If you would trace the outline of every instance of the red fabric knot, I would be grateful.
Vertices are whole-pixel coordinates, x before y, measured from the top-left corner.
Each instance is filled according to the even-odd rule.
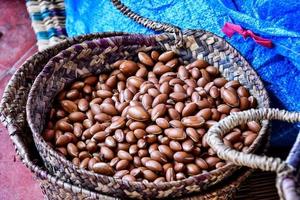
[[[245,30],[239,25],[234,24],[232,23],[226,22],[222,29],[222,30],[228,37],[232,37],[234,33],[238,33],[243,36],[244,39],[248,38],[246,37],[251,37],[256,43],[266,47],[271,48],[273,47],[272,41],[268,39],[263,38],[258,36],[250,30]]]

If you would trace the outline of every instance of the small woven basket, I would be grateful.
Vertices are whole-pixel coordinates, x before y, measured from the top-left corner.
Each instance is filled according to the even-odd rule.
[[[74,44],[80,43],[86,40],[102,38],[111,36],[124,35],[123,33],[104,33],[100,34],[93,34],[71,38],[55,46],[40,52],[33,56],[23,64],[13,76],[6,87],[0,106],[1,120],[6,127],[13,143],[15,147],[16,152],[21,160],[32,172],[35,176],[41,187],[46,199],[57,200],[78,200],[87,199],[91,200],[96,199],[110,200],[117,199],[69,183],[54,176],[46,170],[37,150],[34,144],[32,134],[27,124],[26,119],[25,108],[29,91],[36,77],[41,71],[48,61],[59,52]],[[251,170],[242,169],[224,183],[212,188],[207,192],[184,198],[185,200],[197,199],[201,200],[220,199],[232,199],[239,186],[250,174]]]
[[[32,131],[36,146],[49,171],[64,180],[68,180],[72,183],[113,196],[122,197],[127,196],[133,198],[144,199],[170,197],[175,197],[198,191],[204,191],[209,187],[218,183],[234,173],[239,167],[229,163],[223,167],[212,171],[208,173],[203,173],[180,181],[176,181],[160,183],[130,182],[98,174],[79,168],[59,154],[45,142],[41,136],[47,118],[47,114],[51,108],[52,102],[57,93],[62,90],[65,86],[77,79],[93,74],[98,74],[112,70],[109,65],[120,59],[129,59],[139,51],[148,51],[154,49],[172,50],[178,54],[184,61],[191,62],[198,58],[202,58],[217,67],[224,77],[228,80],[237,80],[248,89],[253,96],[257,99],[259,108],[265,107],[269,107],[268,97],[262,83],[256,73],[238,52],[225,41],[211,33],[204,31],[188,31],[183,34],[182,41],[183,46],[180,49],[173,34],[166,33],[158,35],[145,36],[136,34],[99,39],[85,42],[70,47],[51,59],[36,79],[30,92],[27,104],[27,117],[28,123]],[[256,139],[249,149],[248,152],[255,152],[265,136],[268,123],[267,121],[261,121],[262,128]]]
[[[236,126],[242,124],[255,120],[278,120],[290,122],[300,122],[300,113],[284,111],[284,110],[262,108],[257,110],[253,109],[246,111],[231,114],[210,128],[206,136],[207,141],[216,152],[219,157],[240,166],[246,166],[255,169],[260,169],[264,171],[271,171],[277,173],[277,182],[276,184],[279,196],[282,200],[300,200],[300,187],[299,183],[300,167],[300,133],[298,136],[286,161],[283,161],[279,158],[275,158],[250,154],[246,154],[242,152],[239,152],[227,146],[223,143],[222,136]]]

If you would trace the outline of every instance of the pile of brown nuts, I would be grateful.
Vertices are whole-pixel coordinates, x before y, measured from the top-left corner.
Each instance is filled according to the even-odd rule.
[[[197,60],[187,65],[183,65],[181,61],[173,51],[162,52],[154,51],[148,53],[140,52],[134,60],[120,60],[111,65],[115,69],[109,74],[101,74],[97,76],[90,76],[75,82],[69,87],[59,93],[49,115],[49,121],[42,137],[57,151],[78,166],[98,173],[129,181],[150,181],[159,182],[179,180],[224,166],[225,162],[219,159],[203,138],[209,127],[232,112],[253,108],[257,106],[256,99],[237,81],[226,81],[220,74],[217,68],[210,66],[205,60]],[[234,129],[224,137],[224,143],[238,150],[245,151],[251,145],[261,128],[260,124],[253,121]]]

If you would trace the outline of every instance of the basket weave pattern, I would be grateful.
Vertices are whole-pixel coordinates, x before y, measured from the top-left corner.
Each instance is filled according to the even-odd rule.
[[[203,58],[214,66],[218,68],[225,78],[229,80],[239,80],[241,84],[247,87],[252,95],[258,100],[258,107],[269,107],[269,103],[267,95],[262,83],[257,75],[238,52],[222,39],[208,32],[202,31],[190,31],[185,33],[184,42],[185,46],[179,49],[176,47],[174,37],[170,34],[163,34],[155,36],[132,35],[115,37],[89,41],[75,45],[63,51],[49,61],[45,68],[36,79],[30,93],[27,106],[28,122],[32,130],[36,145],[48,169],[57,176],[66,181],[76,184],[108,194],[120,197],[126,196],[137,198],[160,198],[172,196],[180,196],[184,194],[205,190],[209,187],[221,181],[226,177],[230,176],[239,167],[229,164],[220,169],[188,178],[184,180],[157,184],[136,182],[131,183],[105,176],[97,174],[78,168],[58,154],[46,144],[40,134],[42,132],[46,115],[50,108],[55,95],[69,83],[77,78],[86,76],[92,74],[98,74],[110,70],[110,64],[121,58],[127,58],[139,51],[146,51],[152,49],[162,48],[166,50],[174,50],[185,61],[190,62],[198,58]],[[254,152],[265,136],[268,122],[262,120],[262,130],[249,151]]]
[[[40,184],[46,199],[56,200],[75,199],[73,200],[84,199],[117,199],[106,196],[75,185],[70,184],[60,179],[60,177],[55,177],[47,171],[45,169],[35,148],[34,149],[32,134],[28,127],[24,110],[28,97],[28,93],[36,77],[41,71],[49,60],[59,52],[67,48],[72,45],[83,42],[85,40],[98,39],[100,38],[121,35],[123,33],[104,33],[100,34],[92,34],[71,38],[51,48],[38,53],[30,58],[30,59],[21,66],[11,79],[6,88],[0,105],[1,121],[7,128],[12,141],[21,160],[34,174]],[[194,197],[187,197],[186,200],[190,199],[204,200],[217,199],[231,199],[239,186],[249,175],[252,172],[248,170],[229,180],[225,183],[204,193],[198,194]]]
[[[240,166],[246,166],[255,169],[260,169],[264,171],[271,171],[277,173],[277,181],[276,185],[280,199],[289,200],[300,199],[299,186],[299,181],[298,177],[299,173],[299,163],[300,137],[298,136],[288,157],[286,162],[279,158],[275,158],[262,155],[263,156],[252,154],[246,154],[235,150],[228,147],[223,143],[221,135],[226,133],[236,126],[236,125],[243,124],[249,121],[266,119],[271,120],[275,119],[292,123],[300,122],[300,112],[290,112],[283,110],[264,108],[259,109],[253,109],[241,112],[230,114],[232,115],[226,117],[217,124],[210,128],[207,134],[207,141],[216,152],[219,157],[232,162]]]

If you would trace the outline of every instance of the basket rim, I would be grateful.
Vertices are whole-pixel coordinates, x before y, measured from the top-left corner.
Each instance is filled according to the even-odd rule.
[[[108,199],[112,199],[111,197],[103,194],[100,194],[67,182],[62,180],[58,177],[55,177],[42,167],[37,164],[36,159],[38,158],[32,159],[29,153],[28,148],[22,140],[24,139],[18,134],[23,131],[24,131],[24,127],[22,128],[17,125],[16,121],[12,115],[10,107],[7,114],[5,110],[9,105],[9,99],[14,98],[9,95],[13,94],[14,97],[16,93],[15,86],[17,81],[27,77],[25,77],[26,72],[29,67],[31,62],[33,62],[40,57],[50,57],[54,54],[51,50],[56,48],[59,49],[63,49],[67,46],[81,42],[81,40],[85,40],[91,38],[100,38],[112,36],[117,35],[124,35],[129,34],[124,32],[107,32],[103,33],[95,33],[77,36],[67,39],[59,43],[52,46],[41,51],[37,52],[28,58],[16,71],[12,76],[9,81],[4,90],[0,105],[0,113],[1,123],[5,126],[7,130],[11,140],[15,148],[16,153],[19,157],[22,163],[41,181],[45,181],[50,183],[55,184],[67,191],[76,193],[80,193],[99,198],[104,197]],[[30,84],[26,85],[30,88],[31,86]],[[238,178],[244,179],[242,176]]]
[[[48,152],[53,156],[60,160],[66,166],[78,171],[80,173],[84,173],[90,176],[103,177],[107,178],[111,181],[117,182],[121,184],[129,184],[132,186],[141,185],[145,185],[151,187],[156,186],[160,187],[166,186],[177,185],[184,182],[190,182],[189,179],[195,178],[209,174],[212,175],[219,172],[224,172],[236,171],[239,167],[231,163],[226,163],[226,165],[218,169],[213,170],[208,172],[203,172],[197,175],[190,176],[182,180],[166,182],[158,183],[154,184],[153,182],[145,183],[139,181],[129,182],[109,176],[99,174],[80,168],[76,166],[70,161],[65,158],[59,154],[51,147],[46,143],[38,132],[33,126],[33,120],[30,114],[33,109],[31,106],[35,104],[32,103],[33,99],[32,94],[37,86],[38,86],[39,82],[43,77],[43,71],[44,71],[51,67],[51,62],[53,62],[53,59],[57,58],[76,48],[81,47],[83,48],[93,42],[94,40],[86,40],[80,44],[76,44],[69,47],[50,59],[42,71],[37,77],[34,82],[30,91],[26,106],[26,111],[28,123],[33,134],[35,142],[38,142],[44,146],[44,148],[48,148]],[[211,34],[216,37],[224,41],[231,48],[236,52],[247,67],[255,74],[258,79],[258,82],[264,87],[260,90],[264,90],[264,91],[267,96],[267,93],[260,78],[255,71],[239,52],[226,41],[222,38],[210,32],[202,30],[189,30],[186,32],[193,31],[198,31]],[[255,148],[259,142],[266,134],[266,130],[269,124],[269,120],[263,120],[262,123],[262,128],[257,137],[250,147],[248,152],[252,152]],[[139,36],[153,38],[159,38],[164,35],[171,35],[168,33],[161,33],[163,34],[155,35],[131,34],[124,36],[113,36],[116,37]],[[266,97],[265,105],[269,106],[269,101]],[[95,39],[100,40],[102,39]]]
[[[98,33],[78,36],[71,38],[69,38],[49,48],[39,52],[29,58],[13,75],[5,88],[1,102],[0,107],[0,112],[1,120],[8,130],[8,133],[15,147],[16,151],[24,165],[28,167],[34,174],[42,180],[48,182],[59,185],[62,188],[71,192],[81,193],[96,197],[101,195],[85,189],[77,187],[76,185],[72,185],[52,175],[41,167],[36,164],[34,160],[29,156],[29,160],[25,158],[30,154],[25,143],[18,145],[18,139],[22,139],[20,133],[20,132],[24,131],[24,127],[18,127],[16,123],[16,119],[11,112],[6,112],[5,109],[12,109],[9,104],[10,100],[14,98],[16,94],[16,88],[18,89],[20,86],[17,82],[27,77],[26,73],[30,63],[36,63],[35,60],[39,57],[45,57],[42,59],[48,59],[52,56],[56,54],[51,51],[49,53],[49,49],[56,48],[59,50],[65,49],[64,48],[73,44],[80,43],[80,40],[84,40],[93,38],[110,37],[107,35],[114,34],[124,34],[121,32],[106,32],[102,34]],[[241,182],[247,177],[245,176],[237,178],[238,179],[233,181],[237,182],[236,186],[238,187]],[[27,84],[28,88],[32,87],[27,82],[23,84]],[[218,188],[218,190],[222,190],[222,188]],[[23,87],[22,83],[20,87]],[[223,192],[226,192],[224,188]],[[29,136],[32,137],[32,135]]]
[[[8,103],[11,103],[6,99],[10,99],[10,94],[14,94],[15,91],[11,92],[11,88],[14,88],[15,82],[19,79],[17,78],[22,76],[22,72],[23,73],[27,70],[26,68],[28,64],[37,59],[40,57],[45,56],[44,54],[46,54],[53,49],[62,49],[59,52],[63,51],[66,44],[67,48],[74,45],[82,43],[82,41],[86,41],[88,39],[90,40],[91,38],[96,39],[110,37],[114,36],[127,35],[131,33],[124,32],[120,32],[112,31],[110,32],[96,33],[84,34],[72,37],[71,37],[60,42],[35,53],[24,61],[20,67],[15,71],[6,85],[0,102],[0,114],[1,122],[6,122],[8,117],[9,119],[8,124],[12,124],[14,121],[13,117],[11,117],[11,113],[6,114],[5,109],[6,108]],[[44,66],[42,70],[43,70],[45,66]],[[33,85],[31,85],[30,90],[32,86]],[[56,53],[54,56],[57,55]]]

